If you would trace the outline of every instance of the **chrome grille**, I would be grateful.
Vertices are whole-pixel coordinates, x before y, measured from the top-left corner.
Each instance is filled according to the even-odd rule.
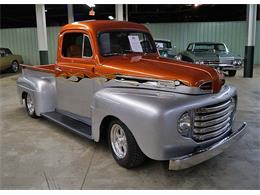
[[[207,65],[213,64],[214,65],[215,64],[219,64],[219,61],[215,60],[204,60],[204,62],[203,60],[204,64],[209,64]]]
[[[214,138],[226,133],[231,130],[232,116],[234,109],[231,99],[228,100],[217,104],[216,104],[205,107],[200,108],[195,110],[194,122],[193,135],[192,135],[194,140],[199,141],[203,141]]]

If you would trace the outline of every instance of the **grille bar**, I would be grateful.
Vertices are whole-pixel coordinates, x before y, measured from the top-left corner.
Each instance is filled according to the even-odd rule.
[[[195,116],[195,120],[197,121],[208,120],[220,117],[232,111],[232,108],[231,107],[227,107],[226,109],[219,112],[218,112],[212,114],[204,115],[199,115]]]
[[[225,115],[221,117],[216,119],[203,122],[199,121],[201,122],[195,122],[194,125],[196,127],[206,127],[215,125],[220,123],[224,121],[229,118],[230,120],[230,112]]]
[[[194,133],[198,133],[201,134],[210,132],[218,130],[218,129],[222,128],[229,122],[230,118],[227,118],[226,120],[221,123],[218,124],[210,127],[202,128],[194,128]]]
[[[223,104],[217,105],[218,106],[209,107],[205,107],[201,108],[196,111],[198,113],[203,113],[216,112],[222,109],[226,108],[231,104],[231,100],[228,101]]]
[[[234,111],[234,107],[232,103],[231,99],[212,105],[200,108],[195,110],[194,117],[194,122],[193,127],[194,125],[192,136],[195,141],[203,141],[214,138],[218,136],[222,135],[231,130],[232,122],[232,112]]]
[[[216,137],[220,135],[229,131],[230,130],[231,130],[230,124],[228,122],[225,127],[217,131],[214,131],[214,132],[201,135],[202,134],[196,134],[195,133],[194,138],[201,141]]]

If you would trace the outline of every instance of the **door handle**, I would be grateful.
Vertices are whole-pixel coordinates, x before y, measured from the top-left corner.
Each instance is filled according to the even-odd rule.
[[[62,72],[62,69],[58,67],[56,67],[55,70],[61,72]]]

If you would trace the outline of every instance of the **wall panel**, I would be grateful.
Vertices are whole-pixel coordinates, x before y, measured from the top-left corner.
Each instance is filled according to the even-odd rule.
[[[190,23],[155,23],[145,24],[151,31],[155,39],[158,38],[170,39],[176,47],[177,52],[184,50],[187,46],[189,42],[198,41],[208,41],[225,42],[230,49],[232,51],[242,56],[244,55],[244,48],[247,38],[247,26],[245,21],[239,22],[220,22]],[[0,47],[9,47],[14,53],[21,54],[23,57],[26,64],[39,64],[39,56],[37,44],[37,34],[36,28],[19,28],[15,29],[0,29]],[[60,27],[47,27],[48,44],[49,52],[49,63],[55,63],[57,44],[57,39]],[[255,52],[255,64],[260,64],[260,21],[257,21],[256,43]]]

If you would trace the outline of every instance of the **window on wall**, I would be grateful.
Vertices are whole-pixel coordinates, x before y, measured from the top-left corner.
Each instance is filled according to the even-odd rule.
[[[92,56],[91,44],[90,43],[88,36],[87,36],[82,33],[66,33],[64,36],[63,40],[62,49],[62,55],[65,57],[75,58],[90,57]]]

